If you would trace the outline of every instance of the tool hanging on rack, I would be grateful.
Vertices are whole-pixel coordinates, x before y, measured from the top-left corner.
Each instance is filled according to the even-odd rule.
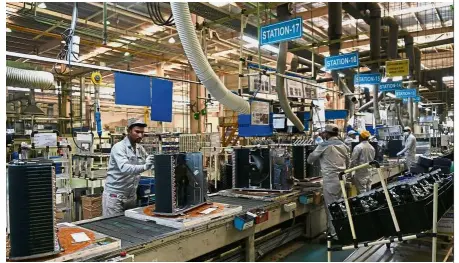
[[[95,95],[95,107],[94,114],[96,126],[96,131],[99,137],[100,143],[103,144],[101,143],[102,129],[102,125],[100,107],[100,85],[102,81],[102,77],[100,73],[101,72],[96,71],[91,74],[91,80],[94,85]]]

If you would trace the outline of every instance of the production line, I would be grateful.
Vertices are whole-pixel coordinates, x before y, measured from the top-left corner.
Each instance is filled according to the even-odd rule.
[[[121,3],[69,2],[6,2],[6,16],[6,261],[97,262],[215,261],[221,262],[290,261],[314,262],[387,261],[454,261],[454,72],[453,3],[328,3],[170,2]]]

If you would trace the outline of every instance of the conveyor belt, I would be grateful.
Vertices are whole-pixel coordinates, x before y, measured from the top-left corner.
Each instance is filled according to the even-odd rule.
[[[213,196],[209,197],[210,201],[227,204],[234,205],[242,206],[243,211],[247,211],[256,208],[260,208],[267,205],[271,204],[273,202],[269,202],[260,200],[256,200],[247,198],[237,197],[214,196]]]
[[[85,228],[120,239],[122,248],[125,249],[131,248],[135,246],[150,242],[163,236],[168,235],[175,231],[180,231],[180,230],[156,224],[157,223],[151,222],[143,221],[123,216],[116,216],[118,217],[105,218],[80,224],[79,225]],[[235,197],[211,196],[209,201],[235,205],[239,205],[243,207],[243,211],[247,211],[256,208],[260,208],[272,204],[272,202]]]
[[[134,219],[123,216],[108,218],[81,224],[82,227],[104,234],[120,239],[122,248],[127,248],[142,244],[143,243],[149,242],[159,237],[172,232],[177,231],[177,229],[165,226],[159,225],[153,222],[148,222]]]

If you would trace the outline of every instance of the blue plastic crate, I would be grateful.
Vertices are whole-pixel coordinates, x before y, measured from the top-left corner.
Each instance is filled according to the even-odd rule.
[[[236,229],[240,231],[242,231],[251,227],[254,225],[254,221],[255,217],[250,216],[246,214],[243,214],[245,215],[236,216],[233,221],[233,224]]]

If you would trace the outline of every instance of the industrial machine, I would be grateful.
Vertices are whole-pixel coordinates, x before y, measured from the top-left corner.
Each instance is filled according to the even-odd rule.
[[[290,152],[286,148],[255,147],[250,148],[234,148],[232,156],[232,167],[226,166],[226,170],[231,169],[232,181],[232,188],[240,190],[265,191],[291,190],[293,183],[293,177]]]
[[[28,160],[26,161],[16,161],[9,164],[8,169],[8,198],[10,237],[10,241],[11,249],[9,255],[11,260],[29,260],[34,258],[48,256],[60,253],[61,251],[56,231],[55,202],[55,190],[56,179],[52,161],[48,160]]]
[[[155,174],[160,175],[155,178],[156,199],[155,214],[178,215],[197,207],[207,202],[207,179],[203,172],[202,153],[198,152],[193,153],[165,154],[155,155],[154,166]]]
[[[294,177],[299,180],[307,178],[317,177],[321,176],[320,167],[320,161],[318,160],[312,164],[307,163],[307,159],[310,153],[314,151],[317,145],[307,144],[297,144],[292,147],[293,165]]]
[[[90,132],[82,132],[80,133],[76,133],[76,137],[75,144],[76,142],[77,153],[73,155],[74,167],[74,176],[92,179],[105,178],[108,167],[108,163],[110,155],[109,153],[94,153],[94,134]]]

